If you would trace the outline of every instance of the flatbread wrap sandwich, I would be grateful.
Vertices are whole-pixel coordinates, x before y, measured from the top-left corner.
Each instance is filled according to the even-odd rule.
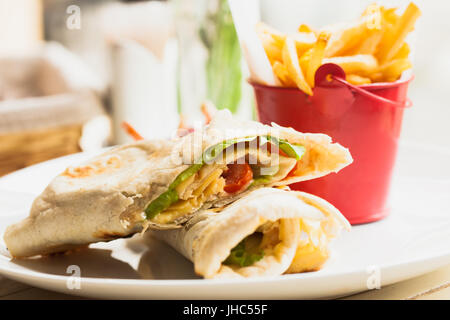
[[[263,188],[250,192],[247,196],[219,209],[202,210],[185,224],[185,228],[168,230],[152,230],[145,235],[147,241],[157,238],[166,242],[194,263],[195,272],[206,278],[234,278],[268,276],[318,270],[328,260],[331,240],[343,229],[350,230],[350,224],[335,207],[320,198],[303,192],[287,191],[275,188]]]
[[[17,258],[65,251],[92,243],[130,236],[148,229],[170,229],[179,228],[200,210],[224,206],[259,188],[279,186],[319,177],[338,171],[352,162],[349,151],[324,134],[306,134],[275,125],[269,126],[253,121],[241,121],[233,119],[228,111],[219,111],[208,125],[183,137],[164,140],[144,140],[114,148],[80,165],[70,167],[53,179],[45,190],[33,202],[29,216],[22,221],[7,228],[4,239],[11,255]]]

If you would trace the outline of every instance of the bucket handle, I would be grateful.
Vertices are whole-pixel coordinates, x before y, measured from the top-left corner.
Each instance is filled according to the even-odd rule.
[[[352,84],[348,82],[342,78],[331,74],[331,78],[336,81],[349,87],[359,93],[365,96],[391,105],[395,107],[401,107],[408,108],[412,106],[412,102],[408,97],[405,102],[400,102],[388,99],[372,93],[362,88]]]

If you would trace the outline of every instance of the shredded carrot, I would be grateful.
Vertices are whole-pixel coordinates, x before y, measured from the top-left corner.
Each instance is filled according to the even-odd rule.
[[[208,125],[211,121],[214,114],[217,110],[213,104],[209,101],[206,101],[202,103],[201,107],[201,111],[203,115],[205,118],[205,125]],[[184,136],[194,131],[195,130],[193,127],[186,124],[186,120],[184,115],[180,113],[180,120],[178,128],[177,135],[180,137]]]
[[[201,105],[201,111],[205,118],[205,124],[209,124],[212,119],[211,111],[210,108],[211,108],[208,102],[206,102]]]
[[[135,140],[138,141],[138,140],[142,140],[144,139],[129,123],[125,121],[122,122],[122,127],[127,133],[129,135]]]
[[[180,114],[180,120],[177,132],[177,136],[180,137],[182,137],[194,131],[194,128],[186,125],[186,123],[185,118],[183,114]]]

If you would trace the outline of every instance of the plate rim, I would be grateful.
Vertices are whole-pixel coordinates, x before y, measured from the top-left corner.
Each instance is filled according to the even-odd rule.
[[[190,286],[195,285],[199,286],[220,285],[231,285],[247,283],[271,283],[281,281],[287,281],[319,278],[324,279],[366,273],[366,270],[360,268],[356,268],[346,271],[335,271],[324,273],[311,272],[294,274],[287,274],[268,277],[225,279],[125,279],[86,277],[80,276],[81,283],[90,284],[94,285],[107,282],[116,285],[129,285],[131,284],[139,286],[157,286],[161,285],[166,286]],[[48,274],[32,270],[26,270],[16,269],[6,264],[11,263],[11,259],[0,254],[0,274],[6,275],[12,275],[28,277],[35,279],[45,279],[59,282],[66,281],[72,277],[71,275],[60,275]],[[375,266],[379,267],[381,272],[384,270],[404,267],[413,264],[419,264],[437,260],[444,260],[448,259],[448,263],[450,263],[450,249],[449,252],[435,254],[411,260],[405,260],[390,264],[386,263],[378,265],[372,264],[367,266]]]

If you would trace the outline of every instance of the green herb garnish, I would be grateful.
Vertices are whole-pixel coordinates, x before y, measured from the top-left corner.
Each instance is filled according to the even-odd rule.
[[[252,265],[256,262],[261,260],[264,256],[264,252],[259,246],[262,240],[262,233],[256,232],[242,240],[240,243],[231,250],[229,255],[223,264],[230,265],[237,265],[241,267],[246,267]]]

